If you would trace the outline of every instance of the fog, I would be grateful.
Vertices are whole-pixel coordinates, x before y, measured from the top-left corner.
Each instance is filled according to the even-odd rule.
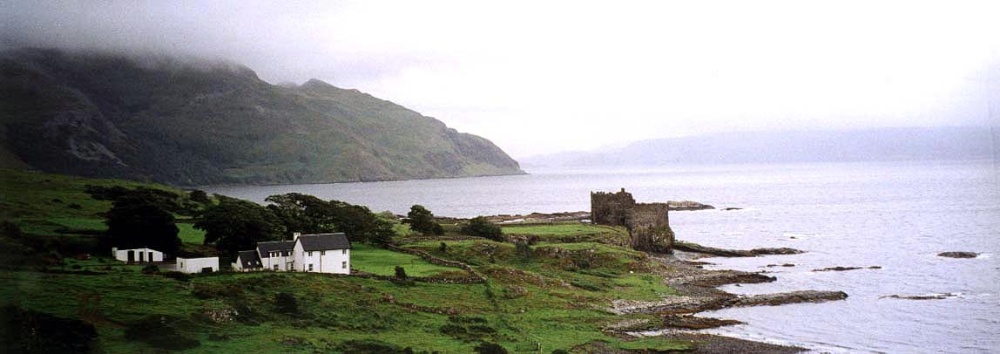
[[[34,46],[193,57],[234,62],[251,67],[268,83],[302,82],[315,77],[340,87],[355,88],[442,120],[451,127],[489,138],[514,157],[628,144],[632,141],[733,131],[844,129],[873,127],[1000,126],[1000,22],[993,19],[1000,6],[992,2],[843,1],[824,3],[794,1],[606,2],[534,2],[508,1],[483,4],[458,1],[292,1],[0,1],[0,47]]]

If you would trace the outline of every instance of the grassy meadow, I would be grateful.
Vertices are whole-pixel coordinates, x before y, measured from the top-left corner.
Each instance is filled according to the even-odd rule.
[[[219,273],[194,276],[143,272],[143,266],[125,265],[96,253],[97,257],[84,260],[65,258],[60,264],[42,268],[6,266],[0,270],[0,303],[94,326],[97,333],[92,345],[93,352],[122,353],[177,351],[192,353],[244,352],[400,352],[409,347],[415,352],[468,353],[484,343],[496,343],[510,352],[586,352],[591,345],[630,350],[685,350],[690,344],[654,338],[628,339],[604,330],[606,326],[628,320],[659,320],[653,315],[615,315],[606,310],[614,299],[654,300],[675,294],[655,273],[666,267],[641,253],[614,245],[626,236],[623,230],[570,223],[533,226],[504,226],[504,234],[537,238],[533,245],[483,240],[442,240],[409,242],[401,236],[400,247],[422,251],[436,258],[468,264],[487,279],[482,283],[456,284],[309,273]],[[86,184],[140,186],[131,182],[86,179],[25,172],[3,171],[2,218],[13,222],[35,237],[71,237],[86,239],[105,229],[101,215],[111,203],[93,200],[83,191]],[[399,265],[412,277],[448,277],[465,274],[463,269],[436,265],[418,256],[355,243],[352,253],[352,268],[368,273],[392,277]],[[179,220],[180,238],[189,245],[201,244],[205,235],[187,220]]]

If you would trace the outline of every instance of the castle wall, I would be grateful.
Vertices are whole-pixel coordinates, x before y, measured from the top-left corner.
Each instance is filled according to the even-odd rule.
[[[626,192],[624,188],[619,192],[614,193],[602,192],[591,192],[591,217],[592,223],[600,225],[619,226],[627,226],[628,214],[635,204],[635,201],[630,193]]]
[[[637,250],[670,253],[673,246],[675,236],[669,226],[668,203],[636,203],[631,194],[623,189],[619,192],[612,193],[604,192],[591,192],[591,219],[593,224],[627,227],[632,248]]]
[[[673,233],[669,226],[668,217],[669,206],[665,203],[652,203],[646,204],[635,204],[630,213],[628,226],[633,249],[647,251],[669,253],[673,247],[674,237]]]

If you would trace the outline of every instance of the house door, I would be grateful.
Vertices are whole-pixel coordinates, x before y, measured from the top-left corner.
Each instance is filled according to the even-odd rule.
[[[148,260],[149,262],[153,262],[154,260],[153,256],[153,252],[148,252]]]
[[[139,252],[139,262],[142,263],[146,260],[144,260],[145,253],[143,252]]]
[[[127,252],[127,262],[129,263],[133,263],[135,260],[135,252],[131,250]]]

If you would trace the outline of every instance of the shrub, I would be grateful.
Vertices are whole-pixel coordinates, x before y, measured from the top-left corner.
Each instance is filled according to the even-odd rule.
[[[337,349],[346,353],[362,353],[385,354],[397,354],[406,351],[404,349],[392,344],[376,340],[366,339],[368,340],[349,340],[339,345]],[[408,348],[412,353],[412,349]]]
[[[127,340],[144,342],[153,347],[171,350],[184,350],[193,348],[200,345],[199,341],[186,337],[179,333],[173,325],[177,320],[171,317],[163,315],[151,315],[131,324],[125,328],[124,335]]]
[[[482,343],[473,348],[475,352],[481,354],[504,354],[508,353],[506,349],[501,346],[497,344],[493,343],[482,342]]]
[[[157,265],[153,264],[149,264],[149,265],[144,266],[141,271],[142,274],[152,274],[159,273],[159,268]]]
[[[502,242],[503,238],[501,228],[491,222],[486,218],[482,216],[479,216],[472,219],[461,228],[461,232],[467,235],[483,237],[495,241]]]
[[[441,225],[434,221],[433,213],[421,205],[413,205],[411,209],[403,223],[408,224],[413,231],[419,232],[426,236],[429,235],[444,235],[444,230]]]
[[[186,282],[191,280],[192,276],[188,274],[175,271],[170,271],[166,272],[160,273],[161,276],[172,279],[180,281]]]
[[[285,314],[293,315],[298,313],[299,311],[296,297],[292,293],[286,292],[281,292],[275,295],[275,303],[277,312]]]
[[[404,267],[400,266],[396,266],[395,269],[395,277],[400,280],[405,280],[408,278]]]
[[[90,352],[93,340],[98,336],[94,326],[79,320],[62,318],[47,314],[30,310],[26,310],[12,305],[8,305],[0,309],[0,329],[0,352],[9,353],[83,353]]]

